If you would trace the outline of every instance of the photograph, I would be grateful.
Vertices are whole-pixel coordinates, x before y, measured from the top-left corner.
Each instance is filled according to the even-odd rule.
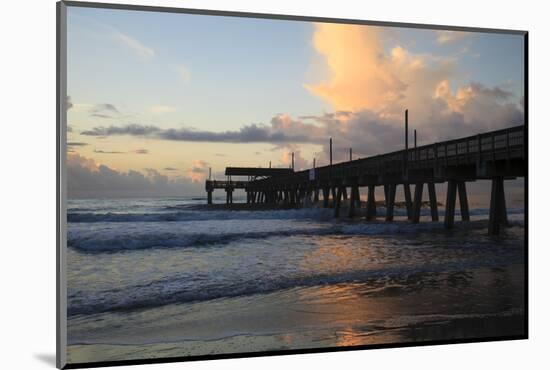
[[[58,6],[58,53],[59,131],[60,241],[58,255],[61,309],[61,352],[68,366],[269,355],[527,338],[527,31],[451,27],[298,16],[94,5],[69,2]]]

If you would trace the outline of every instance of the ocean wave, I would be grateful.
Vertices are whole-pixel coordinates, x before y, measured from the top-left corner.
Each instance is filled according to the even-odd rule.
[[[93,230],[93,233],[76,230],[69,230],[68,239],[68,247],[87,253],[112,253],[150,249],[173,248],[199,248],[217,246],[223,246],[239,240],[262,239],[277,237],[286,237],[337,236],[389,236],[425,233],[442,233],[467,231],[483,229],[487,227],[487,221],[483,220],[464,222],[455,222],[455,228],[451,231],[445,230],[440,222],[428,222],[416,224],[400,221],[390,223],[380,222],[364,222],[360,221],[307,224],[309,223],[295,224],[288,228],[277,227],[270,230],[259,228],[255,230],[247,231],[244,228],[229,232],[218,232],[212,231],[206,232],[170,231],[170,228],[129,231],[125,229],[110,228]],[[509,225],[517,227],[524,227],[524,221],[511,221]]]
[[[411,279],[421,279],[425,276],[433,280],[433,274],[438,272],[447,273],[455,268],[464,269],[464,264],[455,267],[451,264],[425,265],[421,267],[401,268],[388,268],[376,270],[366,270],[338,272],[330,274],[322,274],[306,276],[275,276],[265,275],[260,279],[239,279],[235,282],[227,280],[220,281],[216,279],[209,281],[203,281],[199,284],[195,281],[191,281],[188,276],[163,279],[145,284],[122,288],[113,289],[94,293],[80,291],[68,294],[68,316],[96,314],[108,312],[119,312],[146,309],[175,304],[208,301],[217,299],[266,294],[289,289],[310,287],[315,286],[355,283],[365,284],[362,295],[383,296],[394,294],[396,289],[408,289],[405,282],[410,283]],[[403,284],[398,283],[401,278]],[[389,282],[390,286],[385,287]]]
[[[133,250],[139,250],[159,248],[181,248],[192,247],[196,248],[217,245],[225,245],[234,241],[242,239],[262,239],[271,237],[319,235],[339,234],[338,228],[330,227],[326,229],[275,231],[265,231],[225,233],[187,233],[183,234],[169,233],[156,233],[156,232],[136,234],[129,234],[92,238],[85,236],[82,237],[69,235],[68,242],[68,247],[84,252],[92,253],[119,252]]]
[[[473,260],[469,261],[456,261],[444,263],[433,263],[427,262],[421,265],[403,265],[374,269],[366,269],[320,273],[309,275],[267,274],[260,276],[242,276],[236,280],[222,277],[213,277],[207,280],[187,275],[170,277],[137,285],[94,292],[84,291],[70,292],[68,296],[68,316],[97,314],[109,312],[121,312],[154,308],[175,304],[192,303],[231,298],[273,293],[293,289],[344,284],[358,284],[356,291],[364,296],[379,297],[394,296],[424,288],[427,283],[432,287],[443,286],[452,279],[455,273],[468,270],[498,266],[498,262],[489,260]],[[443,284],[434,284],[434,279],[441,280]]]
[[[311,219],[323,220],[332,218],[333,210],[329,209],[315,208],[309,208],[307,209],[276,210],[240,211],[211,211],[183,210],[175,212],[141,213],[88,213],[69,212],[66,219],[70,223],[116,222],[160,222],[193,221],[221,220],[232,219],[238,220],[255,219],[257,220],[268,219],[304,220]]]
[[[221,220],[231,219],[238,220],[265,220],[272,219],[295,220],[332,220],[334,210],[329,208],[309,208],[278,210],[257,210],[253,211],[241,210],[237,211],[227,210],[216,211],[210,210],[190,210],[188,206],[182,207],[176,206],[167,208],[175,211],[143,213],[131,213],[109,212],[105,213],[79,212],[71,209],[67,215],[67,222],[72,223],[117,222],[173,222],[196,221]],[[488,216],[490,209],[482,208],[470,210],[470,216]],[[522,208],[509,208],[506,212],[510,215],[516,215],[525,213]],[[405,209],[397,209],[393,212],[396,217],[403,216],[407,214]],[[429,209],[421,209],[421,216],[426,216],[430,215]],[[386,212],[384,207],[379,207],[377,211],[378,215],[382,215]],[[455,214],[460,216],[460,210],[456,210]],[[444,216],[443,210],[439,211],[440,216]]]

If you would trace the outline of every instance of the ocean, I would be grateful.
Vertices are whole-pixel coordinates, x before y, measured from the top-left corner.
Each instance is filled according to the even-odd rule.
[[[444,230],[442,224],[429,221],[429,210],[423,210],[421,224],[406,222],[404,209],[396,209],[396,222],[368,222],[363,219],[333,218],[333,209],[313,208],[277,210],[230,210],[205,207],[205,198],[106,199],[73,199],[68,201],[68,361],[73,363],[188,356],[344,346],[519,336],[525,333],[524,280],[525,231],[523,208],[508,209],[510,224],[499,237],[487,236],[488,209],[471,209],[472,221],[462,223],[458,215],[454,230]]]

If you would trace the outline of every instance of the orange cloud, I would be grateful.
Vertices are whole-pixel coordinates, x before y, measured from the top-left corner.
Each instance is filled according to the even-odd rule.
[[[434,97],[442,100],[446,103],[449,110],[453,112],[463,113],[465,105],[477,95],[474,89],[471,85],[459,88],[455,95],[451,90],[450,85],[448,80],[442,80],[436,87]]]
[[[208,174],[208,168],[209,164],[206,162],[202,160],[195,160],[193,163],[192,167],[187,171],[187,175],[191,180],[193,183],[197,183],[201,182],[205,180]]]
[[[327,82],[305,85],[308,90],[328,102],[337,110],[352,111],[369,110],[387,118],[401,118],[405,108],[413,109],[417,118],[426,118],[429,114],[426,104],[434,99],[433,92],[436,86],[441,81],[451,77],[454,60],[441,58],[426,54],[414,54],[397,44],[387,51],[384,47],[384,41],[387,31],[381,28],[369,26],[333,24],[317,24],[313,39],[314,47],[325,59],[331,75]]]
[[[304,158],[303,158],[300,150],[293,146],[289,146],[289,150],[283,151],[281,155],[281,162],[283,167],[286,168],[291,167],[292,163],[292,153],[294,153],[294,167],[295,171],[299,171],[311,167],[310,163]]]
[[[357,110],[365,108],[378,111],[388,104],[399,98],[406,86],[387,66],[390,60],[384,54],[383,47],[380,37],[382,30],[378,28],[353,25],[329,24],[316,24],[313,42],[315,49],[326,58],[326,62],[332,75],[329,81],[316,85],[305,85],[308,90],[328,101],[336,110]]]

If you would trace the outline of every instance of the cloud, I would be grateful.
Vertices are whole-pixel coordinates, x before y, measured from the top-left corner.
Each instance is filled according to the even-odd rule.
[[[144,45],[144,44],[137,40],[119,31],[115,31],[115,39],[127,47],[136,54],[140,57],[144,59],[149,59],[155,56],[154,50]]]
[[[104,103],[102,104],[97,104],[92,107],[89,112],[91,116],[95,117],[104,118],[117,118],[121,116],[121,114],[119,110],[113,105],[108,103]]]
[[[280,159],[282,164],[282,167],[287,168],[291,168],[292,164],[292,153],[294,153],[294,167],[295,171],[300,171],[312,167],[312,164],[304,158],[302,157],[301,150],[296,147],[289,147],[287,150],[283,151]]]
[[[97,197],[133,197],[156,196],[177,196],[204,195],[203,184],[194,183],[186,178],[171,179],[154,169],[146,169],[144,173],[140,171],[130,170],[126,172],[118,171],[107,166],[97,163],[92,159],[84,157],[78,154],[70,153],[67,160],[68,182],[68,198]]]
[[[355,152],[364,155],[381,153],[402,148],[404,110],[409,109],[410,128],[417,128],[425,143],[469,135],[489,130],[523,124],[524,118],[519,98],[503,87],[489,87],[474,81],[453,89],[450,84],[455,74],[456,59],[430,54],[414,54],[387,35],[387,30],[383,28],[333,24],[316,24],[313,39],[313,44],[318,53],[324,58],[330,74],[327,80],[305,86],[309,91],[332,105],[336,112],[317,116],[303,116],[300,120],[316,122],[325,133],[318,137],[333,136],[338,146],[335,154],[345,160],[344,150],[352,146]],[[451,42],[465,36],[460,31],[437,33],[443,42]],[[324,155],[328,151],[324,142]]]
[[[455,42],[464,38],[468,36],[468,32],[455,31],[443,30],[441,31],[437,31],[437,36],[436,40],[438,44],[447,44]]]
[[[296,151],[296,164],[299,159],[299,144],[314,144],[322,146],[322,151],[317,159],[321,163],[328,163],[328,138],[332,137],[334,141],[334,161],[347,160],[349,147],[353,148],[355,156],[367,156],[401,149],[403,145],[403,110],[397,115],[385,114],[368,109],[361,109],[356,111],[337,111],[320,115],[301,116],[296,118],[280,114],[273,117],[268,125],[245,125],[240,130],[221,132],[202,131],[191,129],[163,129],[153,126],[138,125],[98,127],[80,134],[96,136],[123,135],[143,136],[163,140],[239,143],[266,143],[274,145],[276,150]],[[487,87],[479,83],[472,83],[453,91],[448,80],[442,80],[425,93],[419,101],[421,107],[409,110],[410,130],[418,129],[419,144],[451,139],[500,128],[523,124],[524,118],[520,99],[516,99],[512,93],[500,87]]]
[[[90,171],[97,171],[99,167],[93,159],[87,158],[78,154],[74,153],[67,155],[67,166],[70,167],[81,167]]]
[[[110,151],[100,150],[94,149],[94,153],[101,154],[125,154],[125,152],[117,151]]]
[[[209,171],[209,163],[206,162],[202,160],[195,160],[193,163],[192,167],[187,171],[187,175],[191,180],[192,182],[197,183],[203,182],[206,178]]]
[[[149,154],[149,151],[146,149],[135,149],[137,150],[133,150],[132,153],[137,154]]]
[[[100,150],[94,149],[94,153],[103,154],[129,154],[127,153],[134,154],[149,154],[149,151],[146,149],[139,149],[133,150],[129,152],[118,151],[114,151]]]
[[[316,24],[313,40],[313,45],[317,52],[325,58],[327,66],[331,73],[329,80],[318,84],[306,84],[305,86],[309,91],[327,101],[337,110],[346,110],[355,111],[363,108],[378,110],[402,97],[402,93],[407,87],[405,83],[401,81],[391,67],[392,58],[385,55],[381,37],[383,29],[375,27],[354,26],[335,24]]]
[[[487,86],[475,81],[456,87],[455,68],[457,59],[428,54],[414,54],[387,35],[386,29],[376,27],[334,24],[316,24],[313,39],[313,44],[318,53],[323,57],[330,73],[326,80],[306,85],[308,90],[331,105],[335,111],[317,115],[306,115],[295,118],[285,114],[277,114],[266,124],[246,124],[236,130],[217,132],[187,128],[162,129],[158,127],[136,124],[124,126],[96,127],[81,134],[94,136],[127,135],[141,136],[163,140],[235,143],[266,143],[274,145],[275,150],[295,151],[297,164],[300,159],[299,144],[310,144],[319,145],[321,150],[317,158],[319,164],[328,162],[328,137],[334,138],[334,161],[347,160],[349,147],[353,148],[354,155],[361,157],[403,149],[403,117],[405,109],[409,109],[409,120],[411,131],[417,128],[420,144],[466,136],[490,130],[523,124],[524,116],[521,100],[508,90],[505,86]],[[289,158],[281,158],[283,164]]]
[[[312,138],[311,131],[315,131],[318,129],[313,125],[291,120],[289,116],[276,116],[271,120],[271,125],[255,124],[246,125],[236,131],[215,132],[198,130],[190,128],[172,129],[161,129],[155,126],[151,126],[134,124],[125,126],[96,127],[91,130],[81,132],[82,135],[95,136],[129,135],[136,136],[151,136],[161,139],[177,141],[212,142],[241,143],[260,143],[311,142]]]
[[[176,171],[179,169],[172,167],[166,167],[164,168],[163,169],[163,170],[168,171]]]
[[[66,104],[67,110],[71,109],[73,106],[73,104],[70,96],[67,96],[66,99]]]
[[[142,136],[146,136],[163,131],[159,128],[154,126],[150,126],[135,124],[130,124],[122,127],[112,126],[106,127],[102,126],[96,127],[91,130],[82,131],[80,135],[93,136],[104,136],[123,135]]]
[[[313,39],[314,48],[325,59],[330,75],[327,80],[316,84],[306,84],[305,87],[313,94],[331,104],[335,111],[346,111],[355,112],[366,109],[376,113],[383,117],[400,117],[404,109],[414,107],[418,110],[426,99],[430,99],[434,86],[440,81],[449,77],[454,66],[455,60],[426,54],[414,54],[398,44],[383,44],[390,39],[385,28],[335,24],[316,24]]]
[[[86,146],[90,144],[83,142],[67,142],[67,146],[70,147],[77,147]]]

